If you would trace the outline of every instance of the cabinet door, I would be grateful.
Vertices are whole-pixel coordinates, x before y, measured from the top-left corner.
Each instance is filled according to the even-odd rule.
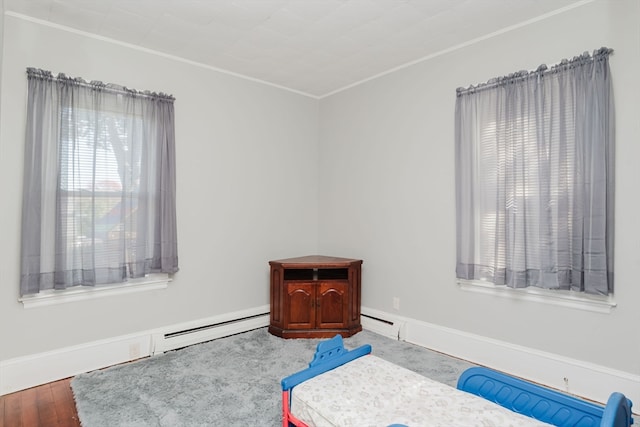
[[[348,282],[344,281],[329,281],[325,282],[319,282],[317,290],[317,328],[345,328],[347,324],[348,314]]]
[[[286,301],[284,305],[284,324],[286,329],[310,329],[315,328],[316,317],[315,308],[315,283],[293,282],[285,282],[286,294]]]

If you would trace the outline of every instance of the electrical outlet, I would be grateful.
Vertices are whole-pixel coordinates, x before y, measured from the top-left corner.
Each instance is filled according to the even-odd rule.
[[[400,298],[398,297],[393,297],[393,307],[395,310],[399,310],[400,308]]]

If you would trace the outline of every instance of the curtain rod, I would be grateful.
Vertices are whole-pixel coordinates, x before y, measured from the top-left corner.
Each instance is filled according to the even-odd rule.
[[[48,80],[76,86],[84,87],[98,91],[103,91],[116,94],[124,94],[136,97],[152,98],[168,102],[172,102],[176,99],[171,95],[166,94],[161,92],[141,91],[110,83],[106,84],[100,81],[93,80],[89,82],[79,77],[73,78],[66,76],[63,72],[55,76],[49,71],[31,67],[27,67],[27,74],[29,79],[33,78],[35,79]]]
[[[613,53],[613,49],[603,47],[594,51],[592,55],[585,51],[582,55],[576,56],[570,60],[564,59],[559,63],[550,68],[545,64],[541,64],[535,71],[529,71],[525,70],[513,73],[506,76],[502,76],[493,78],[484,83],[469,86],[468,88],[460,87],[456,89],[456,97],[493,88],[509,83],[518,82],[524,80],[533,75],[542,76],[563,71],[574,66],[575,64],[607,59],[609,55]]]

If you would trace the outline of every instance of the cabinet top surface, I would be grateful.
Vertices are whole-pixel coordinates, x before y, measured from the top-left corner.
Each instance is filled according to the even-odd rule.
[[[286,268],[301,268],[317,266],[332,267],[330,266],[342,267],[354,264],[361,264],[363,260],[319,255],[309,255],[305,256],[285,259],[269,261],[269,265],[281,265]]]

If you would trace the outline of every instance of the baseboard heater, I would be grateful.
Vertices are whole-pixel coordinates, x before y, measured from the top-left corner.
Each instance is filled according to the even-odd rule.
[[[160,354],[167,351],[174,350],[188,346],[201,343],[215,339],[225,337],[263,327],[268,326],[269,322],[269,312],[252,315],[226,320],[208,322],[204,322],[200,325],[190,325],[182,329],[163,333],[161,332],[152,334],[152,355]]]
[[[387,337],[399,340],[404,338],[402,336],[404,323],[378,317],[365,313],[361,313],[361,321],[363,328]]]

